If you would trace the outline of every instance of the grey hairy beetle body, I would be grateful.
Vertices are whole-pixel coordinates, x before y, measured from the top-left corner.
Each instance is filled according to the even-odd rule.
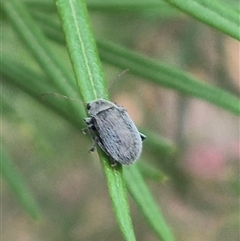
[[[87,104],[87,109],[89,117],[85,118],[84,121],[88,126],[88,130],[95,144],[98,144],[103,151],[111,158],[111,164],[115,165],[118,163],[127,165],[131,164],[137,160],[140,156],[142,149],[142,141],[147,137],[140,133],[125,109],[109,101],[102,99],[97,99]],[[95,145],[89,150],[94,152]]]

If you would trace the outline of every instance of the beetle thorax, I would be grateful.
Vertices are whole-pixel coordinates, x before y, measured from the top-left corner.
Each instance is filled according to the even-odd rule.
[[[96,116],[98,113],[106,110],[113,107],[118,107],[115,104],[109,101],[102,99],[99,99],[95,100],[87,104],[88,115],[89,114],[91,116]]]

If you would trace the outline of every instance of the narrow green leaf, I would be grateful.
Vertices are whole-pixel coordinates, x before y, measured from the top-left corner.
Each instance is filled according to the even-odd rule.
[[[29,67],[23,66],[23,64],[18,64],[12,60],[8,60],[7,56],[3,56],[1,64],[3,72],[4,77],[10,78],[8,82],[14,84],[38,100],[39,100],[38,95],[36,89],[44,92],[45,88],[49,88],[44,85],[47,81],[45,76],[38,75],[38,74],[30,70]],[[59,102],[55,101],[49,101],[49,99],[45,99],[47,100],[42,103],[50,107],[72,123],[73,123],[75,127],[79,127],[82,128],[81,122],[83,114],[78,118],[72,118],[73,113],[76,113],[79,108],[77,105],[70,115],[67,108],[65,112],[64,102],[60,105],[55,105]],[[171,154],[175,149],[172,143],[164,139],[159,138],[159,136],[155,136],[150,131],[144,130],[148,137],[148,141],[145,143],[148,144],[153,145],[153,147]],[[155,170],[151,170],[145,166],[145,169],[143,166],[143,173],[150,173],[151,177],[158,178],[165,178],[162,174]],[[110,180],[115,177],[111,177],[117,173],[109,172],[109,178],[106,180]],[[122,201],[117,195],[115,199],[121,201],[116,205],[120,206],[123,205]],[[118,195],[118,193],[113,191],[113,194]],[[21,81],[23,79],[26,81]],[[136,180],[131,180],[134,182]],[[115,184],[118,186],[120,184]],[[142,211],[142,209],[139,210]]]
[[[30,67],[16,61],[5,54],[3,54],[0,60],[0,64],[2,67],[2,71],[3,79],[7,79],[7,84],[12,84],[16,86],[24,92],[28,94],[34,98],[38,101],[40,101],[38,92],[44,93],[48,92],[48,89],[53,87],[47,85],[48,79],[46,76],[36,72],[31,69]],[[80,130],[84,127],[82,119],[83,119],[85,115],[85,111],[82,107],[78,102],[66,101],[61,101],[60,105],[59,102],[51,98],[47,98],[41,103],[48,107],[53,111],[54,111],[71,123],[72,123],[74,127]],[[176,154],[177,147],[170,141],[146,129],[139,129],[147,135],[147,141],[144,145],[148,148],[155,151],[159,153],[164,153],[169,156]],[[68,105],[71,104],[71,106]]]
[[[150,225],[156,233],[161,240],[166,241],[171,241],[175,240],[159,209],[152,196],[141,175],[135,165],[130,167],[128,167],[124,168],[124,174],[126,181],[128,189],[137,205],[144,215]]]
[[[239,20],[239,16],[236,11],[232,9],[227,5],[225,5],[221,2],[214,0],[208,1],[210,0],[183,0],[185,1],[179,0],[163,0],[166,2],[195,18],[202,22],[207,24],[232,37],[240,41]]]
[[[36,100],[57,113],[61,116],[67,120],[80,130],[84,127],[83,124],[83,118],[85,115],[85,111],[82,106],[79,102],[69,101],[65,100],[60,102],[53,98],[45,98],[44,101],[40,99],[39,93],[47,93],[50,89],[54,88],[50,83],[49,78],[45,75],[32,70],[29,66],[25,66],[24,63],[20,63],[3,53],[2,57],[0,60],[0,64],[2,68],[2,76],[5,81],[6,79],[7,84],[11,84],[16,86],[24,92],[30,95]],[[74,93],[73,89],[72,93]]]
[[[142,133],[146,133],[144,134],[146,135],[148,140],[145,144],[147,147],[152,149],[153,150],[161,151],[169,156],[171,156],[175,155],[177,150],[177,146],[172,142],[171,141],[166,139],[166,138],[161,137],[157,134],[150,131],[146,129],[140,129]]]
[[[172,8],[169,4],[164,2],[164,0],[130,0],[132,1],[126,0],[121,0],[123,1],[115,0],[100,0],[102,1],[96,0],[86,0],[87,8],[90,10],[95,10],[104,11],[108,10],[112,11],[116,10],[117,11],[122,11],[126,10],[128,11],[145,10],[149,10],[158,8],[160,10],[165,7]],[[34,9],[40,9],[45,11],[50,9],[52,12],[54,9],[53,2],[51,1],[40,1],[34,2],[31,0],[24,0],[28,7],[30,7]]]
[[[67,1],[63,0],[61,1],[56,1],[64,32],[68,49],[75,74],[77,82],[80,92],[83,96],[83,99],[87,102],[94,99],[99,98],[104,96],[105,92],[104,83],[102,75],[102,71],[100,67],[100,61],[97,54],[96,47],[92,34],[90,31],[89,21],[88,17],[87,12],[83,7],[83,3],[72,0]],[[79,9],[75,9],[78,7]]]
[[[18,64],[12,60],[7,61],[7,57],[3,56],[1,64],[3,72],[2,73],[4,77],[9,78],[8,82],[15,85],[38,100],[39,101],[37,90],[44,92],[46,87],[45,84],[47,80],[45,76],[42,76],[32,71],[27,67],[22,64]],[[62,102],[60,106],[57,101],[51,101],[50,99],[46,99],[43,103],[72,123],[76,127],[80,129],[82,128],[81,122],[83,114],[78,114],[81,116],[78,118],[72,118],[73,114],[79,110],[79,106],[74,106],[75,108],[70,114],[69,109],[65,110],[64,106],[65,102]],[[148,137],[146,144],[153,143],[158,149],[163,150],[170,154],[174,151],[174,146],[168,141],[161,138],[157,140],[157,136],[146,130],[144,130]],[[117,179],[116,183],[113,185],[109,184],[109,188],[115,189],[110,192],[112,192],[117,203],[115,204],[119,207],[125,203],[119,198],[119,194],[115,187],[122,187],[122,179],[117,175],[119,175],[118,171],[112,170],[106,172],[108,176],[107,180],[111,182],[112,179]],[[142,163],[137,164],[143,169],[142,171],[149,174],[154,178],[161,179],[165,177],[159,172],[155,170],[151,170]],[[112,168],[107,165],[104,166],[107,168]],[[141,212],[146,212],[142,209],[140,209]],[[131,182],[136,182],[133,178]],[[23,79],[26,81],[21,81]]]
[[[137,167],[138,167],[140,172],[142,176],[148,178],[146,179],[151,179],[156,181],[161,182],[165,181],[167,178],[167,176],[162,172],[154,166],[150,164],[146,161],[140,159],[139,161],[138,159]]]
[[[49,80],[53,82],[58,90],[62,93],[71,93],[72,87],[74,82],[72,77],[66,69],[61,63],[56,53],[54,53],[49,44],[46,38],[39,27],[34,21],[21,1],[15,0],[3,0],[2,3],[3,9],[8,18],[23,41],[29,49],[46,74],[51,78]]]
[[[151,81],[164,87],[166,87],[203,100],[227,110],[237,115],[240,115],[240,110],[239,99],[230,93],[219,88],[203,82],[192,76],[183,71],[177,69],[155,60],[134,52],[121,46],[112,43],[99,40],[97,43],[100,56],[102,60],[110,64],[124,69],[128,68],[132,73],[145,78]],[[57,36],[53,36],[51,32],[52,31],[46,30],[48,35],[55,40],[62,42],[61,34],[57,34]],[[52,22],[48,22],[48,25],[53,26],[55,30],[59,27]]]
[[[4,11],[27,46],[31,46],[32,53],[45,71],[54,81],[54,85],[59,89],[60,93],[64,93],[66,94],[72,92],[72,78],[59,63],[58,59],[52,51],[45,40],[45,38],[24,7],[20,2],[13,0],[4,0],[3,5]],[[128,240],[135,240],[130,217],[128,208],[128,204],[126,194],[126,190],[121,169],[116,170],[112,170],[107,159],[102,157],[101,160],[108,180],[110,193],[113,198],[112,199],[118,221],[121,229],[127,241]],[[86,82],[80,83],[79,87],[85,91],[80,93],[82,93],[85,100],[95,99],[97,95],[104,94],[102,91],[105,89],[101,81],[92,76],[92,70],[88,69],[90,65],[95,71],[98,70],[98,76],[101,76],[100,72],[97,66],[99,64],[94,61],[93,64],[88,61],[89,65],[85,65],[83,73],[85,74],[84,78],[90,78],[90,85],[89,84],[89,79],[86,79]],[[81,36],[84,40],[85,45],[91,39]],[[88,48],[93,52],[89,54],[94,54],[93,47]],[[85,88],[86,84],[93,89]],[[75,75],[79,76],[80,71]],[[86,51],[85,47],[83,47],[83,51]],[[93,62],[93,57],[89,59]],[[122,205],[118,205],[120,201]],[[79,10],[80,11],[82,10],[81,6]],[[72,32],[71,25],[70,27]],[[85,30],[84,34],[86,34]]]
[[[31,192],[24,181],[12,162],[11,162],[10,158],[5,151],[4,152],[2,145],[1,148],[1,159],[0,172],[6,181],[10,186],[16,197],[23,207],[28,213],[31,217],[35,219],[39,219],[40,217],[40,209]]]
[[[99,60],[97,56],[96,45],[93,38],[89,23],[88,15],[85,3],[84,1],[70,0],[56,0],[58,10],[62,24],[66,40],[67,45],[80,92],[83,98],[86,102],[101,97],[105,94],[105,89]],[[120,166],[116,168],[111,167],[109,161],[103,153],[99,151],[101,161],[105,174],[112,202],[119,226],[126,241],[131,241],[135,240],[134,232],[132,226],[127,198],[125,185],[122,172],[122,167]]]
[[[104,11],[102,10],[121,11],[128,10],[133,11],[146,10],[150,10],[154,8],[156,9],[157,8],[160,10],[162,8],[170,6],[167,4],[162,0],[130,0],[132,1],[126,0],[121,0],[123,1],[115,0],[106,0],[108,1],[100,0],[102,1],[96,0],[88,0],[87,3],[88,8],[95,10],[99,10]]]
[[[194,77],[182,71],[147,57],[115,44],[111,43],[107,43],[103,41],[98,41],[99,53],[102,60],[112,65],[117,66],[124,69],[130,69],[130,72],[167,88],[170,88],[188,95],[194,96],[209,102],[229,111],[237,115],[240,115],[240,110],[239,99],[233,95],[217,87],[211,85],[205,82],[202,82]]]

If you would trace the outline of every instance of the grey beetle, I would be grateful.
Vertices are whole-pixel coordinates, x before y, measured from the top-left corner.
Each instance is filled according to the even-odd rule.
[[[111,102],[104,99],[98,99],[91,102],[86,105],[89,117],[85,118],[84,120],[88,127],[87,129],[90,135],[94,142],[93,147],[89,150],[92,152],[95,150],[96,144],[111,158],[111,165],[114,166],[118,163],[128,165],[134,163],[140,156],[142,149],[142,142],[146,137],[144,134],[140,133],[125,109]]]

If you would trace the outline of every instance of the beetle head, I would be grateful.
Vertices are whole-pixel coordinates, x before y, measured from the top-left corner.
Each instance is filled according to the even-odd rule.
[[[100,112],[108,109],[114,106],[115,106],[115,104],[109,101],[102,99],[99,99],[95,100],[91,102],[87,103],[86,107],[89,115],[91,116],[95,116],[96,115]]]

